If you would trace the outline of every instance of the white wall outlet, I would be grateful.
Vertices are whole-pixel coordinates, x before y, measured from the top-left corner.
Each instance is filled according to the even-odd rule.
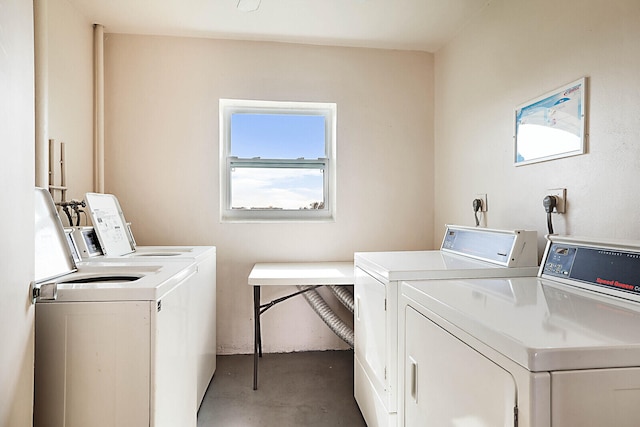
[[[564,214],[566,211],[566,188],[556,188],[554,189],[548,189],[545,195],[554,196],[556,197],[556,203],[557,201],[556,207],[554,211],[556,213],[560,213]]]
[[[485,193],[478,193],[477,195],[476,193],[475,199],[480,199],[482,202],[481,212],[487,212],[488,208],[487,199],[487,194]]]

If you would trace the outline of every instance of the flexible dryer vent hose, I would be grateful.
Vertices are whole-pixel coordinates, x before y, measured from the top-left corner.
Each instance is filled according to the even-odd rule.
[[[354,312],[354,297],[351,291],[345,286],[334,285],[330,285],[329,287],[331,291],[342,304],[352,313]]]
[[[310,289],[302,294],[313,309],[334,333],[353,348],[354,344],[354,331],[337,316],[318,292],[314,289]],[[297,290],[305,290],[309,288],[308,286],[302,286],[298,285]]]

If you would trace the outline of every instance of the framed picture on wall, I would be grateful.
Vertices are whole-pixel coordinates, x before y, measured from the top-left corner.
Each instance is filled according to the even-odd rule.
[[[582,154],[586,152],[586,78],[582,78],[543,95],[517,107],[515,111],[514,154],[514,165],[518,166]]]

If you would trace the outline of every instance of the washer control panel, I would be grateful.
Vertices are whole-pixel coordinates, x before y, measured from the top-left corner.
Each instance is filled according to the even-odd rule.
[[[94,229],[93,227],[74,227],[72,235],[80,255],[83,259],[103,255],[103,251]]]

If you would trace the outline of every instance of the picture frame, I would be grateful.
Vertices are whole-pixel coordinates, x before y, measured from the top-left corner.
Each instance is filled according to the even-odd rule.
[[[587,78],[583,77],[516,107],[514,115],[514,165],[519,166],[583,154],[586,152],[587,127],[586,106]]]

